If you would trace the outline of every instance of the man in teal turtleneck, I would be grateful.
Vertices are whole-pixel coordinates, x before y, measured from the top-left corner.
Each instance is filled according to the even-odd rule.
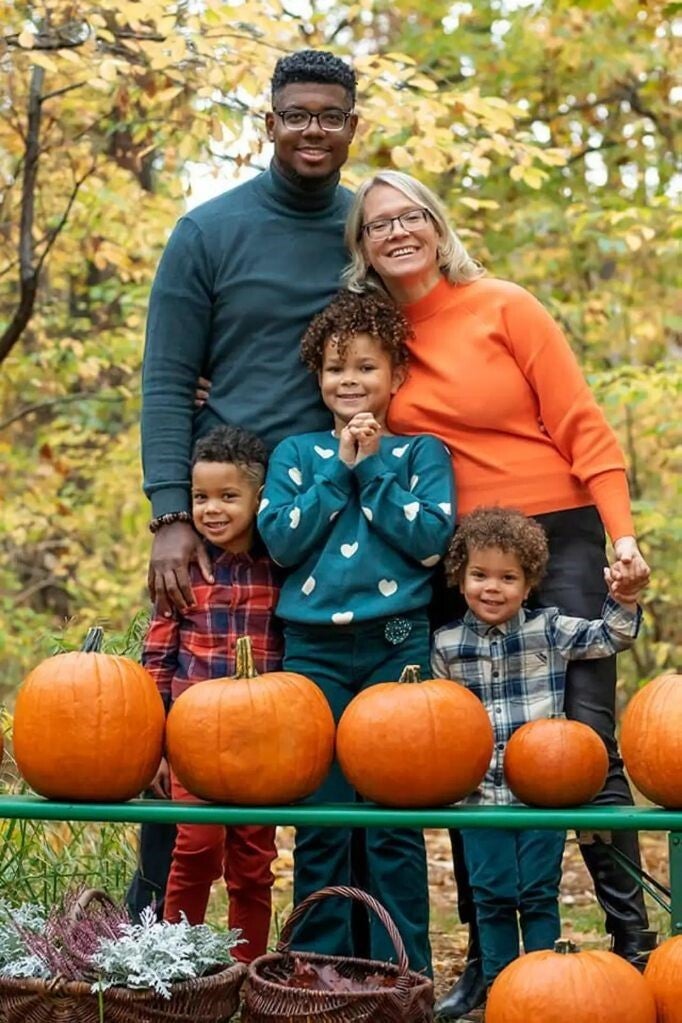
[[[331,424],[314,382],[299,359],[299,340],[312,317],[328,303],[338,289],[341,271],[347,260],[342,233],[352,193],[339,185],[339,173],[357,126],[355,73],[345,62],[327,52],[307,50],[279,59],[272,78],[272,111],[266,114],[267,136],[274,145],[274,157],[268,171],[185,214],[176,225],[161,260],[151,292],[143,368],[142,449],[145,492],[152,502],[154,540],[149,573],[150,594],[165,611],[192,603],[187,564],[196,558],[208,582],[211,569],[189,516],[189,458],[194,441],[220,422],[243,426],[261,437],[270,449],[287,435],[322,429]],[[210,397],[197,415],[193,395],[201,374],[212,381]]]
[[[193,602],[187,566],[195,559],[210,582],[210,564],[190,516],[189,460],[194,441],[220,422],[242,426],[261,437],[270,448],[291,434],[331,427],[331,418],[320,400],[318,387],[299,358],[299,341],[313,316],[327,305],[340,286],[340,273],[348,258],[342,236],[352,193],[339,185],[339,175],[357,126],[355,71],[329,52],[306,50],[279,59],[272,78],[272,111],[266,114],[267,136],[274,145],[274,159],[266,172],[185,214],[176,225],[160,262],[150,298],[143,372],[142,444],[145,491],[152,504],[154,540],[149,572],[150,594],[164,612]],[[172,826],[144,825],[141,830],[141,865],[128,892],[127,903],[134,916],[155,896],[159,913],[175,830]],[[198,414],[193,401],[199,376],[211,379],[210,397]]]

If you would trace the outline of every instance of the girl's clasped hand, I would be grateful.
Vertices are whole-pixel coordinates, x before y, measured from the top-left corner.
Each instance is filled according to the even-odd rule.
[[[371,412],[363,412],[355,415],[341,431],[339,438],[339,457],[350,469],[365,458],[379,452],[382,427]]]

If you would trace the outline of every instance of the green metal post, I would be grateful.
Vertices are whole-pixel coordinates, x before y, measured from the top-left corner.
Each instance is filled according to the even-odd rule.
[[[682,831],[671,831],[669,838],[669,857],[671,900],[671,932],[673,936],[682,934]]]

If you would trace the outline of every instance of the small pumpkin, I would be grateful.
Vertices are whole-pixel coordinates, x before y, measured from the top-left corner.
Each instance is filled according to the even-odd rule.
[[[626,708],[622,718],[620,745],[624,763],[633,782],[643,795],[655,803],[673,809],[682,809],[682,707],[682,674],[666,674],[652,680],[634,695]]]
[[[337,756],[345,777],[364,798],[386,806],[403,807],[437,806],[456,802],[472,792],[479,786],[490,764],[494,741],[492,728],[485,709],[476,696],[462,685],[449,679],[421,680],[418,666],[405,666],[399,681],[376,684],[359,693],[344,711],[337,729]]]
[[[656,1009],[653,996],[647,984],[635,967],[614,953],[598,950],[580,951],[569,941],[559,940],[553,950],[531,952],[513,961],[496,978],[488,995],[485,1017],[486,1023],[530,1023],[535,1020],[548,1023],[656,1023]]]
[[[505,751],[504,772],[509,788],[523,803],[543,807],[568,807],[589,803],[603,787],[608,770],[608,753],[602,740],[592,728],[583,723],[562,718],[545,718],[528,722],[517,729],[510,738]]]
[[[240,637],[236,643],[236,676],[201,681],[191,686],[177,698],[168,716],[166,738],[169,763],[184,787],[198,798],[214,802],[247,805],[287,804],[312,794],[327,776],[333,757],[335,728],[331,710],[322,692],[311,680],[300,674],[284,671],[256,674],[249,637]]]
[[[14,753],[20,772],[34,791],[50,799],[112,802],[125,801],[140,794],[152,781],[161,759],[165,718],[163,702],[152,677],[141,665],[126,657],[101,653],[102,628],[89,629],[82,651],[57,654],[41,662],[23,681],[17,693],[13,724]]]
[[[657,1023],[682,1023],[682,936],[674,936],[665,941],[650,953],[644,973],[644,978],[653,994],[657,1011]]]

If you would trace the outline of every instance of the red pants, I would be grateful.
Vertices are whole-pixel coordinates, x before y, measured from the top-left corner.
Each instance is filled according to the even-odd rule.
[[[229,899],[228,922],[229,928],[240,928],[247,944],[235,946],[234,959],[247,963],[266,952],[271,913],[271,889],[274,879],[270,865],[277,856],[274,827],[178,824],[164,906],[164,920],[178,922],[182,910],[191,924],[201,924],[204,920],[212,883],[223,875]],[[198,802],[173,775],[171,781],[172,799]]]

